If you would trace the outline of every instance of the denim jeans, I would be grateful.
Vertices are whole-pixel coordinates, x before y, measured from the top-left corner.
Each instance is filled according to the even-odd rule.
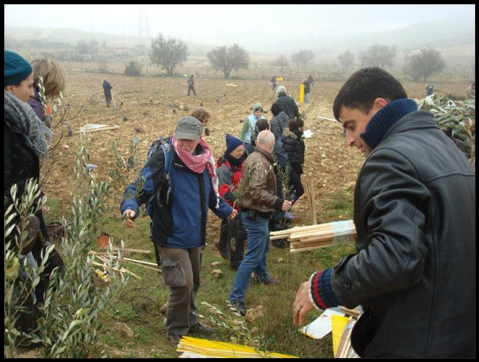
[[[305,93],[304,102],[305,104],[309,104],[309,101],[310,93]]]
[[[229,300],[233,302],[238,301],[244,302],[246,292],[249,285],[253,270],[256,276],[266,281],[272,280],[267,270],[266,261],[266,256],[269,249],[270,239],[268,225],[269,219],[260,216],[256,214],[255,220],[248,218],[247,213],[242,211],[241,215],[244,226],[247,232],[248,239],[247,248],[247,252],[243,260],[240,265],[235,278]]]

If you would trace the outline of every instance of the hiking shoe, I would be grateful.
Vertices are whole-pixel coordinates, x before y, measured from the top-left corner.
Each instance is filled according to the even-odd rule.
[[[215,246],[218,250],[220,254],[223,258],[227,260],[229,259],[229,255],[228,252],[220,248],[220,240],[218,240],[215,244]]]
[[[168,334],[168,336],[170,343],[173,347],[177,347],[181,338],[182,338],[182,335],[176,335]]]
[[[270,278],[266,280],[260,277],[255,275],[254,280],[256,284],[260,284],[261,283],[267,285],[279,285],[280,283],[279,279],[271,277]]]
[[[214,328],[210,326],[205,325],[199,322],[195,325],[190,327],[189,329],[189,333],[196,334],[210,335],[214,332]]]
[[[245,316],[248,310],[244,302],[240,301],[231,301],[232,306],[243,316]]]

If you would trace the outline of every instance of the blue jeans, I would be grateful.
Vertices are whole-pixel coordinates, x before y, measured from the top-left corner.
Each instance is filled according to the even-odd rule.
[[[307,104],[309,104],[309,101],[310,93],[305,93],[304,103]]]
[[[247,246],[247,252],[237,271],[229,299],[231,302],[238,301],[244,302],[246,292],[250,282],[253,270],[256,276],[266,281],[272,280],[267,270],[266,261],[266,255],[269,250],[270,239],[268,225],[269,219],[260,216],[256,214],[256,220],[249,219],[246,212],[242,212],[241,215],[244,226],[247,232],[248,239]]]

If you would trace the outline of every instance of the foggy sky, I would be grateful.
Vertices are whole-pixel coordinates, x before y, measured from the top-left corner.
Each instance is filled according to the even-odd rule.
[[[350,36],[396,29],[420,22],[453,18],[460,18],[475,24],[475,5],[433,5],[428,5],[146,5],[150,36],[155,37],[160,32],[167,36],[198,43],[214,45],[228,45],[236,42],[245,46],[251,39],[257,44],[270,43],[279,39],[292,40],[298,37],[317,36],[327,37]],[[87,31],[125,35],[139,35],[140,5],[4,5],[4,26],[56,28],[69,28]]]

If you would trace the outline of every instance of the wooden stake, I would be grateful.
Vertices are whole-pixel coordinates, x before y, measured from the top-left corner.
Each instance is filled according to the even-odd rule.
[[[312,222],[313,224],[317,224],[317,218],[316,211],[315,198],[314,185],[312,180],[309,180],[310,183],[309,186],[311,196],[312,214]]]
[[[305,190],[307,198],[308,208],[310,212],[311,220],[312,218],[312,212],[311,197],[311,193],[309,188],[309,184],[308,180],[305,180],[304,185]]]
[[[124,272],[131,275],[136,279],[141,280],[141,279],[142,278],[137,275],[124,268],[121,268],[119,269],[115,267],[112,267],[113,270],[121,272]],[[109,268],[108,267],[108,265],[103,264],[96,262],[92,262],[93,265],[101,267],[105,269]]]

